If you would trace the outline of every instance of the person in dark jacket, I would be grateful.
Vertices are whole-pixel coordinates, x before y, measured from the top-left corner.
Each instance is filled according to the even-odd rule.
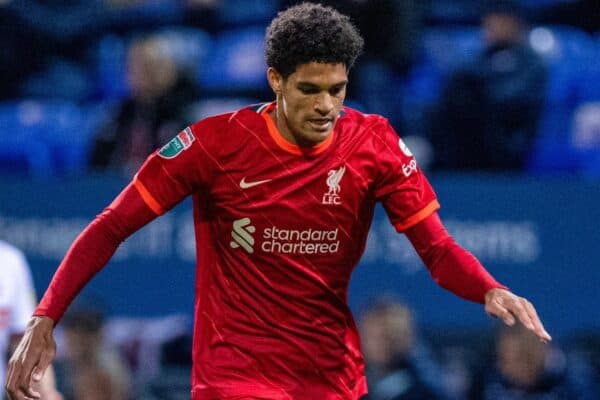
[[[496,1],[489,6],[483,16],[482,23],[486,46],[471,65],[458,71],[450,78],[441,98],[432,134],[432,140],[435,149],[436,167],[441,169],[500,170],[522,170],[526,164],[537,130],[537,125],[545,99],[547,72],[542,59],[529,46],[525,40],[525,24],[517,6],[508,1]]]

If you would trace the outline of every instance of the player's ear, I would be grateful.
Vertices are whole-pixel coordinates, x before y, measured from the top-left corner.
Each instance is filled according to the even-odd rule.
[[[275,94],[278,95],[282,92],[281,91],[283,83],[283,78],[281,74],[272,67],[269,67],[267,71],[267,78],[270,86]]]

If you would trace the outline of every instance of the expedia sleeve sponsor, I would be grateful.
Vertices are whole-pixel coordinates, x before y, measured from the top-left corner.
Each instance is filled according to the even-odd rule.
[[[418,166],[413,154],[387,121],[380,124],[373,128],[376,133],[374,141],[377,150],[378,172],[378,177],[375,183],[375,195],[377,200],[381,202],[390,220],[398,232],[402,232],[426,218],[438,209],[439,205],[434,191],[422,171]]]

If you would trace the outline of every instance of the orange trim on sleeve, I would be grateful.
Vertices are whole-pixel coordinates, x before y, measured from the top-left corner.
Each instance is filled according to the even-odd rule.
[[[423,220],[429,216],[440,208],[440,203],[436,200],[434,200],[428,204],[428,205],[402,222],[395,225],[395,227],[398,232],[402,232],[410,228]]]
[[[136,188],[144,201],[155,214],[160,215],[164,214],[165,211],[155,198],[154,198],[143,184],[136,178],[133,183]]]

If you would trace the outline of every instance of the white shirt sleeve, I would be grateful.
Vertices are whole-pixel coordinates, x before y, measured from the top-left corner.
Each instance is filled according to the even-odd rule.
[[[27,262],[23,254],[19,253],[14,259],[14,290],[12,291],[14,296],[9,329],[11,333],[20,333],[24,332],[27,324],[30,319],[35,307],[36,298],[31,275]]]

